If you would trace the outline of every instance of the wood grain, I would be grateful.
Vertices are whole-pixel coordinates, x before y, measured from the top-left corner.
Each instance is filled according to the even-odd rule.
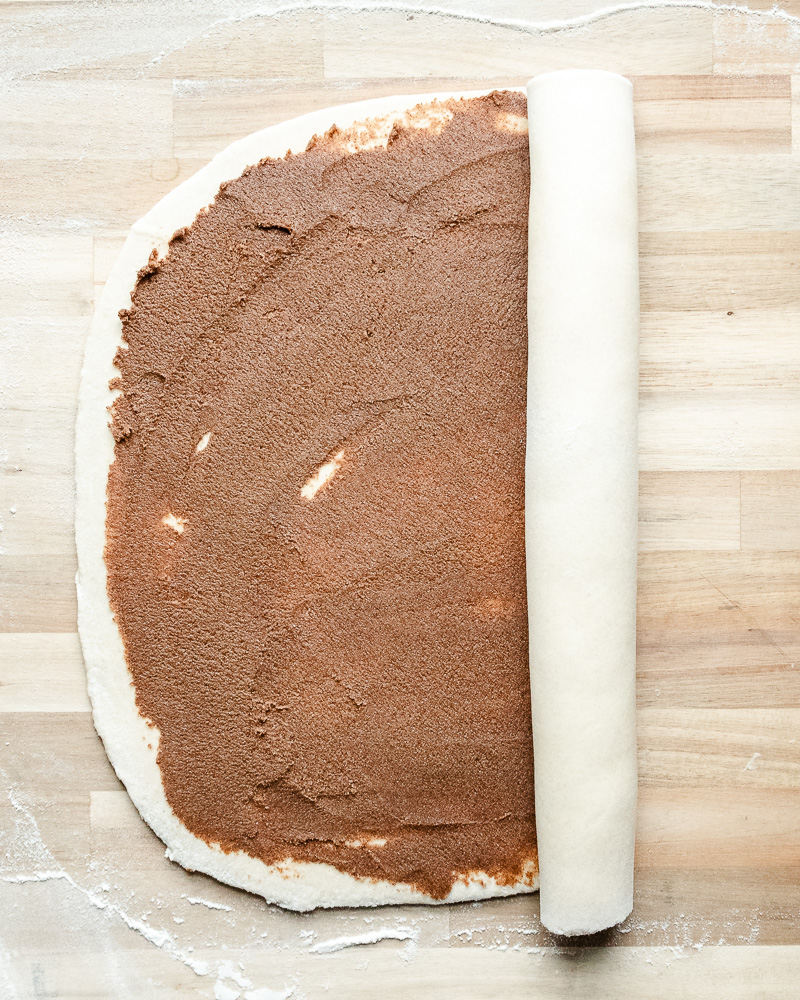
[[[0,737],[0,997],[214,997],[229,1000],[386,996],[448,998],[516,997],[747,1000],[795,997],[800,965],[800,243],[800,5],[784,3],[795,21],[768,13],[773,0],[754,0],[760,16],[700,7],[624,11],[570,28],[541,32],[532,23],[586,16],[601,5],[593,0],[462,0],[460,17],[414,10],[269,9],[235,0],[222,9],[175,0],[169,3],[0,2],[3,99],[0,103],[0,230],[6,267],[0,289]],[[541,929],[535,896],[448,907],[290,914],[171,863],[117,781],[92,726],[75,623],[72,440],[82,350],[94,302],[133,220],[230,142],[255,129],[316,108],[387,94],[519,85],[536,71],[575,65],[611,68],[634,77],[640,172],[642,294],[639,645],[639,741],[641,778],[635,911],[624,926],[593,941],[557,942]],[[410,930],[416,939],[313,954],[312,944],[383,927]]]

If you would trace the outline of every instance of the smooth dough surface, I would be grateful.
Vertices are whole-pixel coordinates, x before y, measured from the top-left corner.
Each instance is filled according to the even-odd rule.
[[[119,310],[128,308],[138,270],[146,265],[153,248],[162,257],[175,230],[192,224],[197,213],[212,202],[222,182],[238,177],[246,167],[267,156],[281,157],[289,150],[300,153],[314,135],[326,132],[334,123],[342,129],[361,121],[379,119],[387,139],[393,122],[402,117],[405,110],[436,99],[479,96],[473,93],[424,95],[379,99],[322,111],[267,129],[230,146],[199,173],[171,193],[134,226],[109,279],[97,309],[87,345],[81,388],[76,445],[79,624],[96,726],[113,765],[143,817],[168,847],[168,856],[188,869],[202,871],[292,909],[305,910],[318,906],[369,905],[410,902],[448,902],[530,891],[535,885],[501,885],[481,873],[467,881],[456,883],[446,900],[433,900],[410,885],[355,878],[327,864],[288,862],[270,866],[242,852],[226,852],[193,835],[176,817],[167,802],[156,758],[160,733],[139,715],[121,638],[108,604],[104,558],[106,481],[115,450],[106,410],[114,396],[107,384],[118,373],[111,363],[121,342]],[[374,123],[364,140],[375,142]]]
[[[526,546],[536,813],[542,921],[553,933],[591,934],[623,920],[632,909],[634,829],[637,788],[635,730],[635,642],[638,462],[637,442],[639,313],[637,191],[631,83],[617,74],[577,70],[545,74],[530,81],[528,92],[531,180],[528,304],[529,350],[526,473]]]

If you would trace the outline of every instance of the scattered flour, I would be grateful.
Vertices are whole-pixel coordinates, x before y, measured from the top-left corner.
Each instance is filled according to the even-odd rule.
[[[214,994],[215,1000],[239,1000],[241,993],[238,989],[234,989],[229,987],[219,980],[216,981],[214,988]]]
[[[319,942],[310,948],[310,953],[325,954],[339,951],[350,947],[371,944],[388,939],[416,941],[420,931],[407,927],[383,927],[357,934],[338,937]]]
[[[203,899],[204,898],[188,896],[184,894],[181,898],[185,899],[191,904],[204,906],[210,909],[232,912],[233,907],[223,904],[217,903]]]
[[[252,987],[252,982],[242,975],[241,967],[237,969],[234,965],[232,961],[225,961],[218,966],[217,973],[217,978],[221,980],[229,980],[234,982],[238,986],[243,989]]]
[[[743,771],[755,770],[755,763],[757,759],[761,757],[761,753],[755,752],[751,757],[742,770]]]

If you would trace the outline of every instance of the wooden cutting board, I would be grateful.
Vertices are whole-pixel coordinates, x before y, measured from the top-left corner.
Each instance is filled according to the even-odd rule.
[[[272,16],[231,5],[227,14],[195,5],[56,3],[0,3],[0,49],[11,77],[0,103],[0,206],[6,267],[0,295],[0,781],[0,997],[221,997],[225,1000],[331,996],[733,998],[796,996],[800,964],[800,90],[790,75],[800,67],[800,17],[756,16],[701,7],[625,10],[558,31],[534,31],[530,21],[588,15],[599,3],[463,3],[460,17],[406,10],[309,10]],[[78,375],[93,302],[132,221],[229,142],[263,126],[320,107],[385,94],[520,85],[536,71],[573,65],[606,67],[634,76],[640,169],[642,310],[639,644],[640,801],[635,912],[622,928],[567,949],[540,929],[536,896],[453,907],[289,914],[170,863],[117,782],[92,727],[75,624],[72,441]],[[337,938],[388,935],[381,943],[338,950]],[[485,7],[504,24],[475,19]]]

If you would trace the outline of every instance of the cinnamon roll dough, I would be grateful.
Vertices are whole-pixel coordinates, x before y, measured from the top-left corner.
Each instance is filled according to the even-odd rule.
[[[473,97],[369,102],[271,129],[232,148],[137,223],[102,299],[87,348],[78,432],[78,521],[80,624],[97,728],[135,804],[178,862],[291,907],[466,899],[533,889],[537,872],[525,598],[524,485],[528,159],[524,93],[506,92]]]

